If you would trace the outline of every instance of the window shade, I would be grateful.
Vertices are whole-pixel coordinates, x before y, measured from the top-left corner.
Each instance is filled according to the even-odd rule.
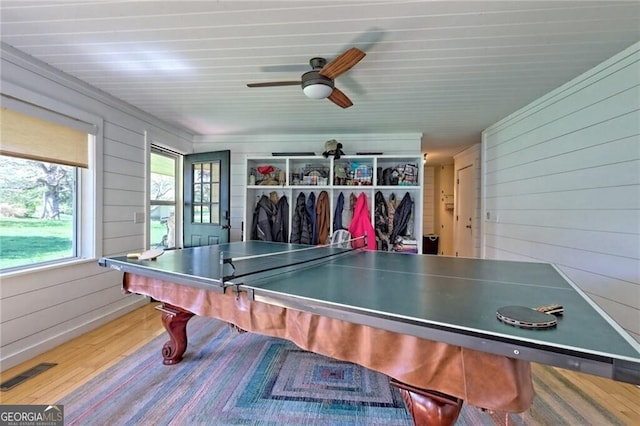
[[[88,134],[84,132],[62,125],[21,113],[2,106],[0,113],[0,154],[29,159],[56,163],[86,168],[88,167]]]

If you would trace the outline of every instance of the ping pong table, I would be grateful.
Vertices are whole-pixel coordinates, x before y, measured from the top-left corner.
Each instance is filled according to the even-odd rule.
[[[170,339],[162,349],[163,363],[179,363],[187,347],[186,323],[194,314],[225,320],[238,329],[288,339],[304,349],[337,359],[353,362],[388,375],[392,384],[400,389],[415,424],[454,424],[463,402],[485,409],[520,413],[532,405],[534,393],[529,362],[546,364],[640,385],[640,345],[551,264],[405,254],[255,241],[249,241],[168,251],[154,260],[136,260],[124,256],[99,259],[99,265],[123,272],[124,291],[148,296],[161,302],[162,320]],[[525,329],[501,322],[495,316],[500,306],[519,305],[534,307],[551,303],[561,304],[565,311],[554,327],[546,329]]]

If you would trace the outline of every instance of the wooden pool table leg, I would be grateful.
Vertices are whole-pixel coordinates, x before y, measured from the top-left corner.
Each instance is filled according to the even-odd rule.
[[[186,329],[187,323],[194,314],[190,312],[174,306],[165,303],[157,308],[162,312],[162,322],[169,336],[170,340],[165,343],[162,349],[163,364],[168,365],[178,364],[182,359],[182,356],[186,350],[187,346],[187,334]]]
[[[417,388],[398,381],[391,378],[391,385],[399,389],[409,412],[416,426],[423,426],[430,425],[445,426],[454,425],[459,415],[463,404],[463,400],[434,391]]]

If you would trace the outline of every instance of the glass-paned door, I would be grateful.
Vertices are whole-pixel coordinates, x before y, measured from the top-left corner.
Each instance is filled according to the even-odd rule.
[[[185,181],[184,236],[185,247],[217,244],[229,241],[230,218],[229,213],[229,173],[230,151],[220,151],[210,153],[192,154],[185,157],[184,176]]]

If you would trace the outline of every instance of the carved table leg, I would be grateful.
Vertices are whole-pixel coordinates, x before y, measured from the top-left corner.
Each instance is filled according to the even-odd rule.
[[[170,340],[165,343],[162,349],[163,364],[168,365],[178,364],[182,359],[182,356],[186,350],[187,344],[187,336],[186,327],[189,320],[194,314],[177,307],[168,304],[164,304],[158,308],[162,313],[162,322],[169,336]]]
[[[463,400],[434,391],[417,388],[391,379],[391,385],[399,389],[409,412],[416,426],[447,426],[454,425],[459,415],[463,404]]]

